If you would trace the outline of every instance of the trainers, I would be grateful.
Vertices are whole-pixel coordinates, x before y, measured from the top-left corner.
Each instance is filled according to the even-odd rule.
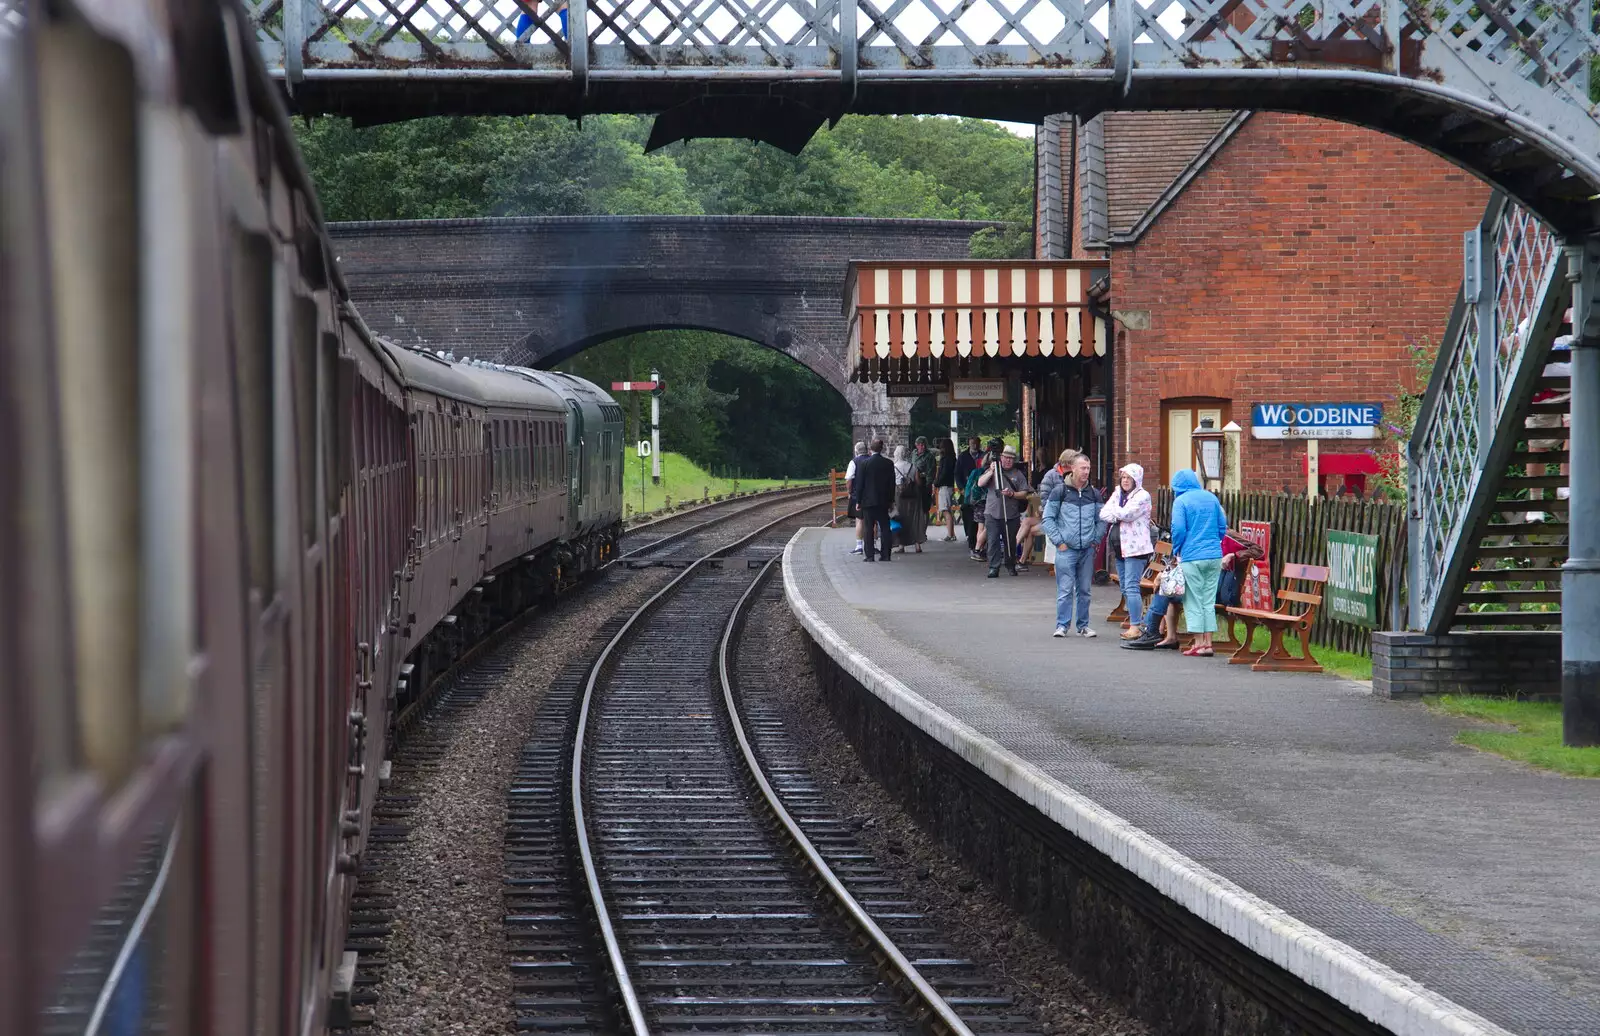
[[[863,553],[863,547],[859,544],[850,551],[851,554],[856,555]]]
[[[1068,629],[1064,626],[1057,626],[1053,632],[1052,636],[1056,638],[1065,638],[1068,634]]]
[[[1097,633],[1093,629],[1086,627],[1082,627],[1077,630],[1077,634],[1081,637],[1088,638],[1093,638],[1097,637]]]

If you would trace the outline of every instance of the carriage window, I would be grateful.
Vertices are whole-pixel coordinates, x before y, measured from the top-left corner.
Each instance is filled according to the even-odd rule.
[[[275,455],[272,422],[275,404],[273,350],[273,259],[270,241],[266,237],[241,231],[235,234],[232,279],[233,337],[236,349],[233,359],[234,388],[243,469],[241,474],[249,585],[260,591],[263,604],[272,597],[276,585],[273,557]]]
[[[317,446],[318,397],[317,380],[317,313],[314,300],[297,294],[292,301],[290,362],[294,401],[294,418],[295,438],[291,446],[299,475],[298,492],[302,547],[317,540],[317,503],[318,471],[320,456]]]
[[[39,90],[44,212],[54,245],[50,257],[63,486],[66,508],[64,528],[69,557],[95,562],[73,565],[68,586],[73,617],[79,735],[85,757],[111,788],[118,786],[133,764],[139,718],[140,624],[128,619],[139,614],[144,581],[141,526],[139,281],[139,177],[135,103],[138,93],[128,53],[79,26],[59,26],[40,34]]]

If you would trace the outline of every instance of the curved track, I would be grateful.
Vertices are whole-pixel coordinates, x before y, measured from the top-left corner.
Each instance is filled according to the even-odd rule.
[[[587,670],[572,748],[567,792],[581,886],[599,938],[595,952],[605,964],[609,1003],[630,1032],[948,1033],[1010,1032],[1029,1027],[988,979],[949,951],[823,802],[801,766],[787,755],[781,731],[762,718],[749,725],[740,714],[731,661],[744,609],[800,517],[789,513],[696,561],[622,623]],[[717,559],[738,553],[746,564]]]

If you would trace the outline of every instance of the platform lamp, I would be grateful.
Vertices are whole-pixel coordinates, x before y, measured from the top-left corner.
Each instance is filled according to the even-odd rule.
[[[1215,428],[1211,418],[1203,418],[1192,434],[1194,466],[1206,489],[1213,491],[1220,490],[1223,482],[1226,464],[1226,452],[1225,448],[1226,434],[1223,430]]]
[[[1106,408],[1106,399],[1104,395],[1097,392],[1083,399],[1090,421],[1095,441],[1095,462],[1098,469],[1097,476],[1099,484],[1105,485],[1104,437],[1107,419]]]

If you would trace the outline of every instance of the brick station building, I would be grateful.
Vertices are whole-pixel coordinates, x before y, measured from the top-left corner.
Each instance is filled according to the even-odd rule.
[[[1203,418],[1240,424],[1243,489],[1304,491],[1305,445],[1294,440],[1251,437],[1252,406],[1279,403],[1391,403],[1402,388],[1414,391],[1411,345],[1440,340],[1460,287],[1463,233],[1480,221],[1490,190],[1465,172],[1413,145],[1363,128],[1297,115],[1219,112],[1110,112],[1084,123],[1067,116],[1049,119],[1039,132],[1036,256],[1107,262],[1112,341],[1102,362],[1071,365],[1026,380],[1025,423],[1036,462],[1048,462],[1064,443],[1095,451],[1100,473],[1134,460],[1146,467],[1148,484],[1165,484],[1173,471],[1190,465],[1189,432]],[[1335,487],[1341,474],[1375,470],[1372,439],[1320,442],[1325,487]],[[1082,400],[1102,395],[1109,400],[1101,438],[1089,427]]]

